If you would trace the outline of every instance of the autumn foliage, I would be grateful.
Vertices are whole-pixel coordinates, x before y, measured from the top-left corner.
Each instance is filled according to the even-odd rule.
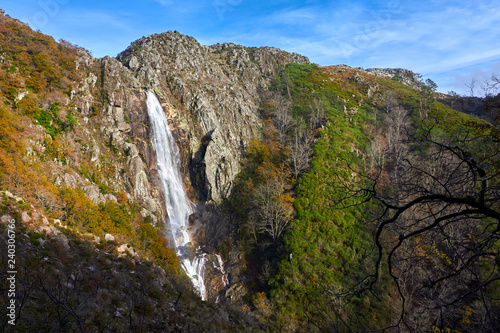
[[[78,165],[71,162],[82,158],[75,154],[72,147],[81,147],[79,138],[69,139],[65,134],[73,131],[78,125],[77,116],[73,113],[76,107],[69,102],[61,103],[72,95],[73,87],[79,83],[85,72],[77,66],[79,57],[87,52],[63,40],[57,42],[51,37],[32,30],[24,23],[2,15],[0,19],[0,187],[22,197],[28,202],[43,210],[47,217],[60,220],[67,226],[80,232],[89,232],[103,239],[106,232],[115,235],[119,241],[129,244],[139,250],[142,255],[150,258],[163,267],[171,268],[179,274],[179,264],[175,253],[164,236],[138,213],[136,203],[128,199],[125,192],[114,193],[118,202],[111,200],[98,204],[89,198],[82,189],[54,185],[57,175],[52,170],[54,166],[66,168],[66,172],[77,172],[98,185],[101,193],[113,193],[105,181],[108,174],[115,172],[112,165],[107,165],[101,170],[97,170],[84,158]],[[39,138],[30,137],[35,132],[26,130],[40,124],[44,132]],[[42,148],[34,152],[33,144],[29,155],[25,143],[29,140]]]
[[[0,91],[13,102],[18,93],[28,90],[32,92],[45,94],[54,89],[66,89],[70,82],[77,79],[81,72],[77,70],[75,60],[78,53],[78,48],[65,41],[58,43],[51,37],[31,30],[28,26],[20,22],[1,16],[0,21],[0,44],[2,48],[3,63],[0,67]]]

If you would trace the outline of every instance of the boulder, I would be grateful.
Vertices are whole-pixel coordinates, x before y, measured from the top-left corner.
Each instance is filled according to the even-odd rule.
[[[115,237],[112,235],[108,233],[104,235],[106,236],[104,237],[106,241],[115,241]]]
[[[21,219],[22,223],[26,223],[32,220],[30,216],[29,216],[27,212],[22,212],[21,215]]]
[[[119,253],[124,253],[129,252],[133,257],[135,254],[135,253],[134,249],[127,244],[123,244],[117,247],[118,254]]]
[[[8,223],[11,219],[12,221],[12,216],[8,215],[3,215],[2,217],[1,215],[0,221],[3,223]]]

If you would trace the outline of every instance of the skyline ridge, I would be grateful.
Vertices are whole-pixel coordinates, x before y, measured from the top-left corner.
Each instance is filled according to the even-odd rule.
[[[250,47],[270,46],[307,56],[313,62],[323,66],[346,64],[352,67],[373,68],[402,68],[409,69],[435,81],[438,85],[438,91],[445,92],[452,90],[468,95],[467,85],[474,79],[481,82],[500,72],[500,50],[495,45],[500,33],[500,12],[497,8],[498,1],[491,2],[483,1],[457,4],[450,1],[434,0],[416,4],[397,1],[369,1],[341,2],[297,1],[287,2],[278,0],[252,3],[239,0],[190,1],[179,4],[165,0],[149,1],[139,4],[134,3],[54,0],[28,1],[21,3],[8,0],[2,6],[8,15],[27,23],[35,30],[39,30],[58,39],[62,38],[90,50],[96,57],[115,56],[122,51],[133,41],[145,36],[170,30],[174,30],[193,37],[204,45],[229,42]]]

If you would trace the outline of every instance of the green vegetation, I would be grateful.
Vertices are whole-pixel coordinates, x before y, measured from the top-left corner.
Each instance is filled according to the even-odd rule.
[[[500,138],[498,128],[452,109],[435,100],[436,85],[432,80],[409,87],[397,81],[401,78],[385,79],[343,66],[333,67],[291,64],[280,69],[268,91],[261,91],[262,137],[249,141],[243,166],[230,196],[223,207],[212,207],[198,220],[218,223],[216,232],[199,226],[200,239],[218,238],[204,245],[227,259],[244,252],[242,276],[236,278],[251,292],[235,302],[241,311],[234,311],[226,304],[216,305],[200,301],[180,268],[179,260],[151,211],[150,202],[135,201],[138,179],[131,180],[130,170],[142,170],[128,153],[117,148],[121,142],[137,143],[143,139],[123,136],[121,141],[98,128],[109,98],[103,68],[91,68],[98,83],[85,103],[85,124],[78,125],[78,105],[86,93],[73,93],[88,72],[74,65],[80,50],[65,41],[58,42],[11,19],[0,15],[0,188],[24,199],[12,200],[4,191],[0,201],[0,214],[32,221],[19,227],[19,302],[24,302],[18,331],[163,331],[167,330],[214,331],[338,332],[393,331],[474,332],[499,330],[500,302],[499,238],[500,206],[499,194]],[[130,252],[115,253],[119,243],[128,244]],[[104,241],[107,232],[115,236],[115,241]],[[60,219],[62,226],[55,231],[54,219]],[[52,223],[43,225],[41,213]],[[0,233],[5,234],[5,225],[0,223]],[[0,291],[5,291],[5,280],[0,283]],[[0,245],[5,248],[5,238],[0,237]],[[136,42],[130,50],[140,48]]]
[[[485,284],[483,291],[493,292],[499,272],[488,251],[482,251],[483,246],[498,252],[499,243],[487,237],[491,232],[491,224],[477,223],[477,216],[465,210],[459,214],[460,206],[441,206],[440,199],[429,206],[412,207],[410,215],[397,216],[391,230],[400,229],[401,243],[394,248],[398,235],[384,229],[397,203],[403,205],[420,194],[425,185],[430,193],[442,186],[449,195],[448,202],[462,202],[460,190],[466,188],[466,175],[483,172],[491,175],[486,186],[492,189],[499,183],[493,168],[498,168],[498,134],[496,129],[487,123],[455,111],[433,100],[434,83],[421,84],[417,90],[391,80],[372,77],[347,68],[320,68],[314,65],[289,64],[273,82],[270,93],[264,97],[261,114],[266,120],[263,140],[251,142],[244,167],[230,202],[232,211],[238,214],[248,262],[248,275],[255,278],[254,307],[262,313],[269,301],[273,310],[260,317],[275,331],[357,331],[380,330],[401,325],[424,331],[454,328],[467,332],[494,325],[493,321],[481,322],[480,316],[500,308],[493,296],[483,300],[457,301],[457,307],[445,307],[441,317],[427,302],[430,296],[416,289],[425,290],[426,282],[414,277],[426,275],[431,281],[444,281],[455,285],[459,291],[467,294],[469,277],[463,274],[457,260],[465,254],[453,250],[466,243],[471,231],[477,242],[467,255],[483,260],[470,266],[479,271]],[[278,169],[282,174],[280,184],[294,208],[292,216],[277,239],[271,239],[262,226],[261,190],[274,182]],[[470,198],[471,204],[480,207],[476,213],[495,225],[495,214],[500,210],[495,195],[491,193],[492,212],[482,206],[481,195],[476,203]],[[307,150],[301,142],[314,146],[312,159],[292,177],[288,170],[297,170],[296,150]],[[444,174],[467,160],[462,154],[481,161],[479,168],[471,164],[471,174],[456,168],[451,177]],[[443,217],[453,227],[454,245],[445,246],[450,240],[450,230],[432,226]],[[435,325],[421,323],[410,313],[429,310],[427,319]],[[438,169],[448,180],[432,185],[431,177]],[[459,275],[462,285],[450,277],[439,273],[439,269]],[[429,291],[448,299],[455,297],[442,289]],[[471,191],[481,189],[476,180],[471,183]],[[465,218],[472,227],[467,231],[462,230]],[[450,181],[454,177],[461,179],[461,185]],[[410,303],[418,296],[420,306]],[[457,155],[445,157],[446,151]]]
[[[73,111],[69,110],[66,116],[66,123],[61,119],[59,115],[60,107],[59,108],[60,102],[55,102],[51,104],[51,105],[49,110],[40,110],[38,114],[34,116],[38,123],[44,127],[49,135],[54,138],[60,133],[67,130],[72,129],[77,125],[77,120],[72,116],[72,112]]]
[[[326,126],[315,147],[311,170],[303,176],[298,186],[295,207],[297,213],[285,238],[284,253],[290,257],[281,261],[279,267],[279,272],[272,280],[274,300],[284,311],[278,315],[279,324],[294,330],[307,330],[311,325],[326,328],[332,325],[339,328],[356,327],[357,330],[365,330],[369,327],[375,328],[384,326],[389,311],[369,293],[357,295],[352,288],[358,284],[357,277],[367,275],[367,269],[373,266],[373,240],[365,224],[367,220],[367,207],[357,204],[356,200],[348,200],[336,205],[345,194],[345,186],[355,181],[346,163],[352,168],[359,168],[359,158],[351,151],[350,142],[362,142],[365,138],[359,133],[355,134],[347,127],[341,129],[339,123]],[[331,322],[332,318],[342,318],[349,325],[345,327],[340,319]],[[295,318],[295,323],[288,322],[285,318]],[[387,294],[387,289],[382,287],[381,294]],[[353,207],[341,209],[346,205]],[[390,299],[386,295],[385,302]]]
[[[354,199],[342,200],[348,187],[359,180],[352,171],[363,167],[363,158],[360,152],[365,152],[370,138],[367,129],[374,125],[373,105],[364,105],[358,90],[341,89],[339,83],[330,79],[328,72],[313,65],[302,65],[290,64],[273,83],[272,88],[293,100],[291,108],[296,127],[303,128],[316,138],[310,170],[300,178],[295,188],[295,217],[291,222],[280,248],[281,256],[274,275],[269,281],[271,298],[280,311],[276,315],[274,325],[278,328],[288,330],[309,330],[313,327],[323,329],[334,327],[340,330],[356,329],[363,330],[384,327],[391,312],[387,307],[389,300],[387,285],[380,286],[380,295],[385,294],[381,303],[370,293],[361,294],[356,291],[359,277],[367,275],[369,267],[373,267],[373,240],[365,222],[372,218],[369,207],[360,204]],[[289,132],[287,142],[292,142],[295,130]],[[293,145],[288,151],[293,151]]]
[[[142,256],[149,258],[162,267],[179,274],[179,263],[175,253],[169,246],[164,235],[155,228],[139,214],[140,209],[135,202],[127,200],[124,192],[119,192],[109,186],[108,175],[116,173],[116,167],[112,158],[103,159],[98,167],[86,160],[85,155],[75,155],[73,142],[66,134],[70,132],[76,136],[77,117],[74,113],[75,107],[70,103],[65,105],[59,101],[71,97],[72,87],[77,85],[84,72],[76,67],[78,48],[65,41],[55,42],[51,37],[33,31],[27,26],[15,20],[0,16],[0,54],[3,60],[0,70],[0,125],[2,129],[0,136],[0,187],[22,196],[27,201],[20,206],[30,214],[29,204],[40,207],[49,218],[61,219],[63,224],[83,233],[89,232],[101,237],[106,233],[114,234],[120,241],[131,244]],[[118,199],[118,203],[113,201],[97,204],[86,196],[83,190],[54,185],[55,173],[53,162],[58,163],[67,168],[64,172],[78,172],[98,186],[101,194],[114,194]],[[40,124],[49,136],[31,138],[32,132],[27,133],[34,122]],[[37,141],[29,159],[23,143],[28,138]],[[91,108],[92,115],[98,115],[99,107],[94,104]],[[80,160],[78,164],[70,163]],[[82,141],[76,138],[74,142]]]
[[[76,80],[82,71],[78,71],[74,60],[77,54],[77,48],[66,41],[56,42],[53,38],[38,32],[34,32],[26,25],[14,20],[3,18],[0,22],[0,43],[3,56],[7,61],[3,63],[0,73],[0,91],[13,102],[19,92],[27,90],[44,95],[55,89],[62,89],[67,87],[69,80]]]
[[[166,239],[159,233],[158,229],[152,226],[149,220],[145,219],[137,212],[135,212],[131,204],[126,201],[124,194],[119,196],[121,204],[111,201],[97,205],[91,200],[80,190],[75,190],[68,188],[63,188],[60,194],[63,203],[62,214],[61,218],[70,226],[77,230],[84,232],[88,232],[103,237],[106,232],[118,236],[123,243],[128,243],[135,248],[140,250],[147,256],[149,256],[160,266],[171,269],[180,274],[179,261],[174,251],[169,247]]]

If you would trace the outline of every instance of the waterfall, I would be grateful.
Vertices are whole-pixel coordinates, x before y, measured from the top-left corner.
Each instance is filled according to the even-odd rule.
[[[191,206],[187,199],[183,186],[182,178],[179,170],[180,164],[179,151],[168,125],[164,111],[155,95],[151,92],[147,90],[147,105],[151,128],[151,139],[156,158],[156,165],[163,187],[166,207],[171,228],[171,233],[174,239],[176,252],[180,259],[182,267],[191,280],[203,300],[206,300],[206,289],[204,284],[203,271],[203,267],[205,263],[205,254],[201,254],[197,250],[193,260],[189,259],[188,255],[190,247],[190,236],[188,230],[188,217],[192,213]]]

